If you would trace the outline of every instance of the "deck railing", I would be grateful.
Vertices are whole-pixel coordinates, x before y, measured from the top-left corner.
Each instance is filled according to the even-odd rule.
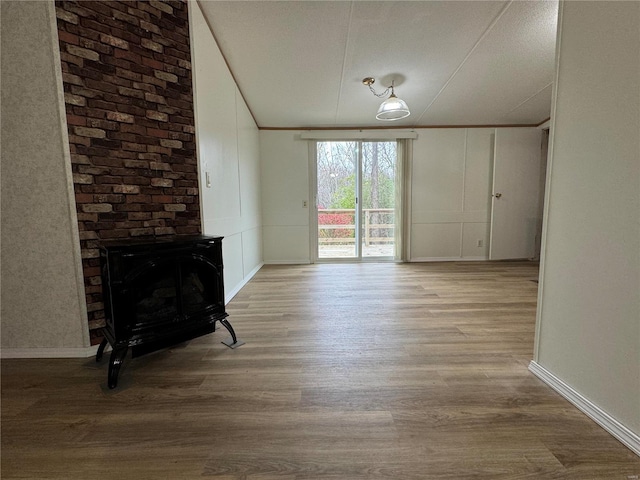
[[[355,209],[318,209],[318,244],[355,244]],[[366,246],[374,244],[394,244],[394,208],[379,208],[377,209],[362,209],[363,221],[363,241]]]

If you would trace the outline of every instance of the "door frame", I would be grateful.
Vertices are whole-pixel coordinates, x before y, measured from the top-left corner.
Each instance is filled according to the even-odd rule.
[[[308,204],[309,212],[309,237],[310,263],[376,263],[397,261],[394,254],[390,256],[362,257],[362,202],[358,195],[362,193],[362,174],[363,154],[362,143],[371,142],[396,142],[396,162],[401,162],[400,152],[404,152],[404,148],[400,148],[399,138],[381,138],[369,139],[365,138],[355,139],[334,139],[324,138],[309,141],[308,169],[309,173],[309,197],[312,201]],[[356,256],[350,257],[319,258],[318,252],[318,232],[317,191],[317,142],[347,142],[349,141],[356,142],[358,146],[356,168],[356,192],[355,237]],[[403,212],[402,219],[404,219],[407,206],[405,189],[406,181],[406,162],[402,172],[404,176],[401,180],[402,190],[402,199],[400,207]],[[404,221],[399,225],[396,218],[395,228],[405,229]],[[401,245],[401,251],[405,252],[405,245]],[[402,239],[406,239],[406,235],[402,235]],[[399,246],[395,246],[396,252]]]

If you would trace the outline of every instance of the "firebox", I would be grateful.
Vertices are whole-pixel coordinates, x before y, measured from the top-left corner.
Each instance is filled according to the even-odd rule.
[[[108,374],[108,386],[112,389],[117,386],[119,371],[129,349],[134,357],[176,344],[214,331],[218,321],[231,333],[231,338],[223,343],[232,348],[241,345],[230,323],[225,308],[222,251],[222,237],[200,236],[162,237],[149,240],[106,241],[101,244],[100,251],[103,291],[106,325],[103,330],[104,338],[97,352],[96,361],[100,360],[108,343],[112,346]]]

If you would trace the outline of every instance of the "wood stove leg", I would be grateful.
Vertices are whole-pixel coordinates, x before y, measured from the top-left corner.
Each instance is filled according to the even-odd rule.
[[[108,385],[109,389],[114,389],[117,385],[118,380],[118,376],[120,369],[128,350],[127,346],[122,347],[114,347],[114,348],[110,357],[108,376]]]
[[[228,330],[231,335],[231,338],[222,341],[222,343],[232,349],[234,349],[245,344],[243,340],[237,338],[234,331],[232,325],[225,319],[219,320],[223,326]]]
[[[96,362],[99,362],[102,358],[105,349],[108,343],[108,339],[104,338],[101,343],[97,351],[96,358]]]
[[[234,344],[238,342],[237,341],[236,335],[230,323],[225,319],[221,319],[220,322],[229,332],[231,335]]]

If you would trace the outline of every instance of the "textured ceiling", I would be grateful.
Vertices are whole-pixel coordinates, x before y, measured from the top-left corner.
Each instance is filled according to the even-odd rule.
[[[557,2],[553,1],[296,1],[234,1],[200,0],[200,5],[252,113],[261,128],[474,125],[537,124],[549,118],[555,53]],[[380,101],[360,82],[367,76],[376,77],[376,90],[381,91],[394,79],[397,96],[406,101],[412,111],[408,118],[393,122],[384,122],[374,119]]]

